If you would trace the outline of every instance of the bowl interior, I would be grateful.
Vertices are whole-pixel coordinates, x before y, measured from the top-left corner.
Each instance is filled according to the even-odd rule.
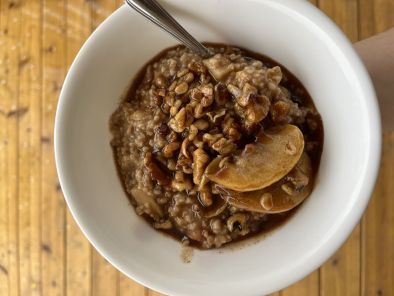
[[[325,141],[318,181],[313,193],[289,222],[258,243],[236,250],[229,249],[206,251],[195,251],[191,264],[182,263],[180,256],[181,248],[179,243],[156,232],[135,214],[123,191],[117,176],[110,146],[109,118],[134,75],[149,59],[163,49],[176,43],[173,39],[125,6],[116,11],[90,38],[77,57],[66,79],[59,104],[56,122],[56,158],[60,180],[68,205],[81,228],[96,248],[119,269],[139,282],[168,294],[206,295],[210,294],[245,295],[245,291],[251,294],[265,294],[284,287],[303,277],[321,264],[344,240],[355,225],[366,205],[375,180],[380,148],[380,128],[373,91],[365,71],[348,42],[332,23],[320,12],[304,1],[210,0],[172,0],[164,3],[181,23],[200,40],[220,42],[238,45],[269,56],[283,64],[299,78],[309,91],[323,118],[325,133]]]

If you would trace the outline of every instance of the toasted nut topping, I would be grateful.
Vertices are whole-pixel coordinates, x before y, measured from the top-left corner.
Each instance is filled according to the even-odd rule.
[[[224,136],[221,134],[212,134],[214,135],[207,133],[206,132],[203,136],[203,142],[207,142],[209,146],[211,146],[217,141]]]
[[[199,192],[199,199],[203,206],[207,207],[211,206],[213,202],[212,198],[212,194],[209,186],[205,185]]]
[[[178,150],[180,147],[180,143],[178,142],[174,142],[167,144],[163,149],[163,155],[167,158],[171,158],[173,156],[174,152]]]
[[[199,130],[205,130],[209,127],[209,123],[206,120],[200,119],[196,121],[192,124]]]
[[[177,84],[177,81],[173,81],[169,88],[167,89],[170,91],[174,91],[175,88]]]
[[[190,72],[188,73],[181,78],[181,79],[187,83],[191,83],[194,79],[194,77],[193,73]]]
[[[193,141],[198,132],[197,126],[196,128],[193,124],[192,125],[191,124],[189,128],[189,132],[188,139],[191,141]]]
[[[187,69],[183,69],[179,71],[178,70],[177,77],[179,78],[183,76],[189,72],[189,70]]]
[[[176,100],[172,107],[170,109],[170,114],[171,116],[175,116],[178,112],[181,105],[182,105],[182,101],[180,100]]]
[[[181,151],[184,156],[188,158],[189,156],[188,149],[189,143],[190,145],[190,140],[187,138],[186,137],[182,143],[181,147]]]
[[[281,188],[283,191],[289,195],[293,195],[294,193],[294,189],[292,185],[288,183],[286,183],[282,185]]]
[[[204,116],[203,109],[203,108],[202,104],[197,104],[194,110],[194,117],[198,119]]]
[[[194,61],[190,63],[189,62],[188,68],[193,72],[197,74],[199,74],[206,73],[206,69],[204,65],[200,62]]]
[[[227,139],[223,137],[224,138],[221,138],[213,144],[212,145],[212,149],[216,150],[219,154],[223,155],[227,155],[236,150],[237,146],[232,141]]]
[[[198,185],[201,182],[202,176],[207,165],[209,161],[209,157],[203,149],[199,148],[193,152],[193,180],[194,184]]]
[[[187,92],[189,87],[188,88],[188,84],[185,82],[181,82],[180,84],[176,86],[174,90],[177,95],[179,95],[183,94]]]

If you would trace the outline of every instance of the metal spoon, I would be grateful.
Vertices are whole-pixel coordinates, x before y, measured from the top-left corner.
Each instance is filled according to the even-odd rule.
[[[184,29],[156,0],[125,0],[125,3],[142,15],[169,33],[179,41],[187,47],[203,57],[207,58],[213,55],[211,51],[199,42]]]

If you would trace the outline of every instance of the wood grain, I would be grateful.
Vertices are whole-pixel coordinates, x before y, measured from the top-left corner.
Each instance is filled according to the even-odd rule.
[[[1,0],[0,5],[0,295],[110,295],[161,296],[161,294],[146,288],[129,279],[110,265],[92,248],[79,229],[65,205],[57,177],[53,155],[53,129],[55,112],[60,89],[67,70],[79,49],[91,32],[114,10],[122,4],[123,0],[43,0],[39,1]],[[392,182],[394,175],[394,132],[384,136],[382,165],[376,189],[361,225],[357,227],[342,248],[319,269],[301,281],[288,288],[273,294],[277,296],[308,295],[390,295],[394,290],[394,205],[393,201],[394,189]],[[394,25],[394,0],[311,0],[313,4],[318,6],[338,24],[352,41],[380,32]]]
[[[358,40],[358,0],[319,0],[319,8],[323,11],[343,30],[350,40],[354,42]]]
[[[318,295],[319,295],[319,271],[317,270],[302,280],[291,286],[286,289],[282,290],[280,294],[282,296],[303,295],[313,296]]]
[[[66,72],[65,53],[66,46],[64,37],[65,29],[65,9],[63,1],[43,0],[42,7],[43,14],[42,59],[43,76],[42,91],[42,129],[41,133],[42,151],[42,203],[41,207],[42,225],[42,239],[41,243],[42,253],[42,289],[43,295],[64,295],[66,290],[66,262],[67,258],[66,249],[66,229],[65,204],[57,177],[54,159],[53,140],[53,130],[57,100],[64,76]]]
[[[0,288],[1,295],[18,295],[20,290],[19,253],[18,214],[19,214],[18,167],[19,150],[18,117],[24,111],[19,108],[18,100],[19,94],[19,80],[15,79],[19,74],[19,48],[15,45],[21,38],[21,12],[19,2],[15,2],[19,5],[10,5],[9,1],[2,0],[0,5],[0,61],[1,63],[0,72],[0,156],[1,160],[0,165],[0,205],[1,209],[0,226],[1,233],[0,238]]]
[[[141,296],[148,296],[148,289],[132,280],[127,277],[126,276],[119,272],[119,295],[122,296],[136,295]]]
[[[360,39],[364,39],[369,37],[373,35],[384,31],[389,28],[394,26],[394,0],[360,0],[359,15],[360,19],[359,26]]]
[[[40,214],[41,196],[41,143],[40,139],[41,123],[41,86],[42,82],[41,73],[41,19],[41,9],[40,2],[34,1],[20,2],[21,16],[21,35],[25,37],[15,44],[19,49],[20,54],[19,61],[19,109],[26,111],[19,118],[19,155],[18,164],[19,212],[19,246],[21,295],[41,295],[41,218]]]

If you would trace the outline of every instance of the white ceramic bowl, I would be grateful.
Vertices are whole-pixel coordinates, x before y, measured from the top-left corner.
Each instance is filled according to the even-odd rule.
[[[325,131],[325,144],[316,188],[297,213],[289,222],[259,243],[237,250],[196,251],[190,264],[181,263],[180,256],[181,247],[179,243],[156,232],[135,214],[124,193],[117,176],[110,146],[108,120],[133,76],[150,58],[163,49],[176,43],[173,39],[125,6],[121,7],[96,30],[82,48],[69,71],[63,87],[57,111],[55,131],[55,148],[58,173],[63,191],[71,212],[88,239],[103,256],[122,272],[144,285],[170,295],[261,295],[283,288],[299,280],[317,268],[337,250],[358,222],[367,204],[375,182],[379,163],[381,139],[380,121],[374,91],[367,73],[349,42],[335,25],[321,12],[305,1],[283,0],[170,0],[165,4],[181,23],[200,40],[220,42],[237,45],[268,55],[283,64],[299,78],[310,92],[323,119]]]

